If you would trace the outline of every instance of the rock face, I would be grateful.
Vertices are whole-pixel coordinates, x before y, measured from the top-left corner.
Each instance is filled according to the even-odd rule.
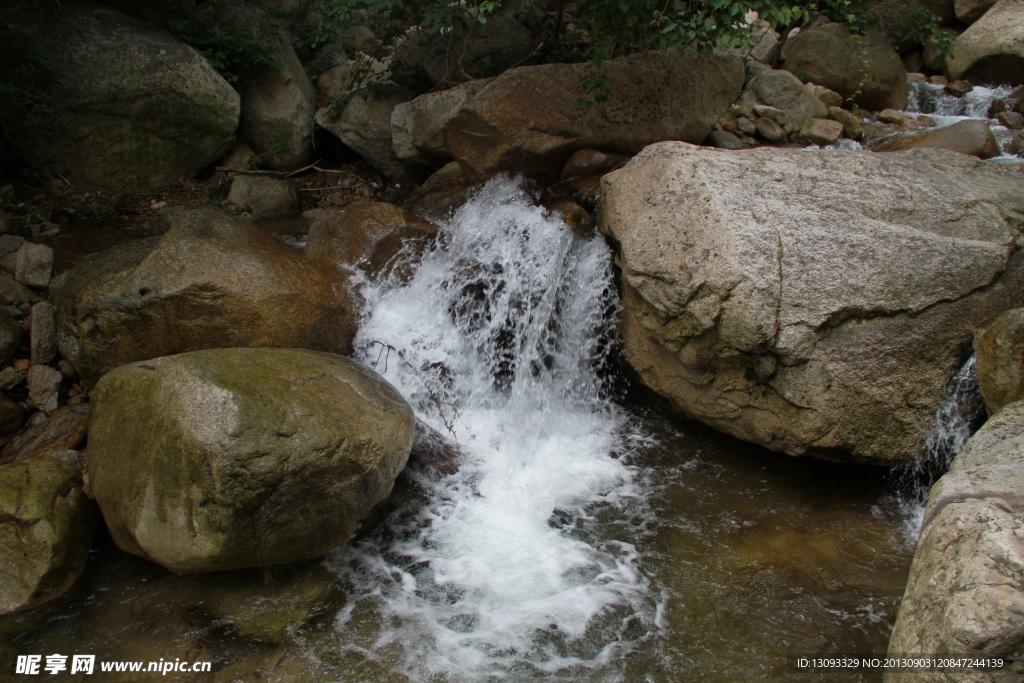
[[[509,69],[476,94],[444,128],[446,148],[470,178],[479,180],[502,171],[518,172],[546,181],[556,181],[562,165],[575,151],[586,148],[633,153],[653,142],[672,139],[700,143],[740,92],[744,78],[743,62],[737,55],[706,54],[672,55],[649,52],[603,63],[603,73],[610,80],[611,94],[607,102],[594,104],[589,110],[575,108],[580,79],[593,70],[590,64],[552,64]]]
[[[412,184],[425,178],[430,169],[418,164],[398,158],[392,147],[392,113],[398,105],[411,99],[413,92],[391,83],[371,90],[352,93],[341,107],[337,115],[332,117],[330,108],[324,107],[316,113],[316,122],[352,149],[384,176],[398,183]]]
[[[82,492],[82,476],[74,466],[56,459],[45,457],[25,462],[0,466],[0,577],[0,616],[35,608],[58,599],[71,591],[84,570],[97,521],[95,508]]]
[[[1009,405],[989,420],[971,439],[930,493],[919,542],[889,645],[889,653],[928,653],[1012,659],[1009,667],[999,672],[973,674],[969,680],[991,682],[1022,680],[1024,668],[1024,498],[1024,401]],[[940,672],[917,673],[888,672],[885,683],[908,681],[937,683],[955,679]]]
[[[902,110],[907,102],[906,70],[899,56],[880,32],[871,27],[861,35],[852,35],[844,24],[830,23],[813,29],[803,30],[786,44],[785,59],[782,68],[793,73],[805,82],[811,81],[839,93],[844,99],[852,97],[857,106],[875,111],[887,108]]]
[[[348,540],[357,522],[390,493],[395,478],[406,464],[413,437],[412,411],[395,389],[373,372],[345,357],[305,350],[257,348],[204,350],[127,365],[105,375],[92,394],[93,412],[89,435],[89,465],[93,492],[115,541],[122,549],[152,560],[180,574],[288,563],[320,555]]]
[[[954,55],[947,60],[947,73],[951,80],[966,79],[978,84],[993,84],[1007,83],[1017,85],[1024,85],[1024,0],[1000,0],[996,4],[957,38],[954,43]]]
[[[411,266],[429,246],[438,233],[438,227],[419,218],[399,207],[382,202],[356,202],[343,210],[325,211],[314,220],[307,237],[306,256],[333,264],[362,269],[372,277],[389,274],[396,269],[411,272]]]
[[[975,342],[979,388],[989,413],[993,414],[1009,403],[1024,400],[1024,309],[1015,309],[1002,314]]]
[[[81,378],[92,383],[108,370],[130,362],[198,349],[261,346],[306,348],[346,353],[354,336],[358,306],[347,288],[344,276],[334,267],[306,257],[247,222],[213,211],[191,211],[162,237],[128,242],[87,258],[59,279],[50,290],[57,310],[57,343],[63,357],[72,363]]]
[[[481,79],[468,82],[447,90],[425,94],[410,101],[397,105],[391,115],[393,149],[397,157],[404,160],[435,167],[443,166],[450,158],[444,140],[443,131],[445,126],[472,97],[494,79]]]
[[[674,142],[649,147],[623,168],[604,177],[600,229],[616,241],[623,274],[624,311],[621,324],[625,357],[645,383],[680,411],[731,435],[789,454],[876,463],[911,459],[925,439],[944,387],[969,352],[974,331],[1024,299],[1024,262],[1016,246],[1021,227],[1011,218],[1024,212],[1024,179],[970,157],[931,149],[892,154],[765,149],[725,153]]]
[[[878,152],[896,151],[917,148],[943,149],[984,159],[992,158],[1001,154],[998,144],[986,120],[973,119],[958,122],[920,135],[905,137],[871,146],[872,150]]]
[[[233,145],[240,112],[239,95],[196,51],[157,28],[95,4],[65,7],[64,18],[52,35],[58,51],[54,56],[60,71],[60,82],[55,99],[59,104],[63,135],[48,146],[57,171],[73,181],[113,189],[158,186],[183,178],[191,178],[225,154]]]
[[[292,169],[308,163],[313,153],[314,115],[316,111],[316,94],[312,83],[291,45],[282,36],[277,57],[278,66],[264,71],[255,83],[240,85],[242,121],[239,135],[258,156],[264,166],[274,169]]]

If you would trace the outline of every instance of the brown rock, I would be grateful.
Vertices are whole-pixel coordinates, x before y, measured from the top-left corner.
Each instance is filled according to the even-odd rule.
[[[50,455],[54,452],[76,448],[83,443],[87,432],[89,417],[89,404],[60,407],[48,420],[31,428],[5,446],[0,456],[0,462],[18,462]]]
[[[35,365],[29,368],[27,375],[27,380],[29,396],[29,402],[40,410],[49,413],[56,411],[60,404],[63,375],[57,370],[44,365]]]
[[[381,202],[364,201],[352,204],[344,210],[326,211],[314,221],[309,230],[305,252],[308,257],[336,265],[363,270],[373,277],[388,276],[397,269],[403,278],[411,275],[412,268],[432,242],[438,231],[438,227],[419,218],[397,206]]]
[[[1016,112],[1008,112],[1004,111],[997,114],[995,118],[1005,127],[1012,130],[1020,130],[1024,129],[1024,115]]]
[[[572,155],[562,168],[561,179],[567,180],[591,174],[605,172],[621,167],[632,157],[628,154],[610,153],[591,149],[584,149],[576,152]]]
[[[836,121],[824,119],[809,119],[799,131],[799,138],[807,144],[817,145],[823,147],[835,144],[841,136],[844,128],[842,123]]]
[[[755,121],[755,124],[758,136],[767,141],[774,144],[782,143],[786,141],[786,135],[784,130],[774,121],[768,118],[760,118]]]
[[[1000,148],[985,120],[964,120],[949,126],[936,129],[922,135],[911,136],[873,146],[871,150],[879,152],[889,152],[917,148],[927,148],[944,149],[985,159],[1001,155]]]
[[[410,470],[424,474],[432,479],[439,479],[443,476],[453,474],[458,471],[462,454],[457,444],[417,418],[415,420],[413,441],[407,466]]]
[[[358,304],[338,269],[309,258],[250,224],[216,211],[192,211],[164,236],[124,243],[83,260],[54,284],[51,296],[57,310],[57,344],[63,357],[72,363],[85,383],[93,383],[107,370],[138,360],[203,348],[268,346],[346,352],[355,333]]]
[[[844,137],[855,140],[861,140],[863,136],[863,131],[858,118],[849,111],[836,107],[830,107],[828,111],[828,117],[832,120],[837,121],[843,125],[843,133]]]
[[[451,161],[433,174],[421,185],[403,200],[402,205],[408,210],[429,216],[436,215],[441,216],[454,210],[466,202],[470,191],[476,184],[468,179],[458,162]]]
[[[1008,404],[1024,399],[1024,309],[1013,309],[999,316],[975,341],[975,350],[977,354],[977,372],[980,391],[990,414],[994,414]]]
[[[578,204],[574,202],[565,200],[559,200],[543,204],[545,208],[552,212],[557,213],[562,220],[569,226],[578,237],[585,238],[591,233],[591,225],[592,221],[590,213]]]
[[[969,82],[965,80],[956,80],[945,85],[945,91],[957,97],[962,97],[973,90],[974,86]]]
[[[48,363],[53,360],[57,352],[55,335],[56,331],[55,310],[52,304],[46,301],[35,304],[32,308],[30,319],[30,362],[34,365]]]
[[[744,146],[737,136],[729,132],[716,130],[711,132],[704,143],[716,148],[728,150],[735,150],[742,149]]]

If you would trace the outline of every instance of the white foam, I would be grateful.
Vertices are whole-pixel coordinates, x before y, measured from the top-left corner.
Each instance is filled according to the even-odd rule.
[[[373,366],[405,395],[422,419],[443,432],[451,428],[466,458],[458,473],[436,481],[422,480],[428,498],[392,516],[385,532],[336,553],[331,565],[360,592],[352,599],[372,601],[390,627],[379,634],[372,649],[400,647],[402,668],[416,679],[444,672],[462,681],[505,676],[523,666],[547,672],[604,666],[631,645],[623,633],[623,618],[631,616],[655,630],[656,608],[631,538],[613,538],[594,521],[606,509],[642,504],[643,490],[625,459],[624,416],[602,393],[597,368],[605,354],[614,301],[610,253],[602,239],[577,239],[565,224],[538,208],[516,181],[501,177],[491,181],[443,227],[438,244],[407,284],[388,282],[364,288],[369,307],[356,341],[356,356]],[[351,615],[338,616],[343,628]]]

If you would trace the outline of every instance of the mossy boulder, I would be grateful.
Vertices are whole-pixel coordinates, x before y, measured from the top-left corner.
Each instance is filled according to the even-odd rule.
[[[131,364],[106,374],[92,393],[93,415],[89,432],[89,463],[92,490],[117,546],[182,574],[283,564],[316,557],[347,541],[359,520],[390,493],[395,478],[406,464],[413,438],[413,413],[400,394],[378,375],[346,357],[308,350],[259,348],[203,350]]]
[[[95,382],[104,372],[127,363],[204,348],[251,347],[293,347],[347,353],[355,332],[358,303],[348,289],[345,275],[335,267],[308,257],[263,232],[253,223],[207,209],[184,213],[162,237],[128,242],[85,259],[53,284],[51,297],[57,309],[57,343],[62,354],[88,383]]]
[[[71,464],[49,457],[42,457],[19,463],[0,466],[0,597],[0,617],[47,605],[68,594],[74,587],[84,570],[98,517],[94,506],[83,493],[81,472]]]
[[[54,168],[73,182],[113,189],[158,187],[183,178],[193,177],[232,148],[240,114],[240,96],[197,51],[154,26],[93,3],[73,4],[62,9],[62,19],[50,29],[59,81],[53,97],[62,134],[54,136],[43,151],[52,157]]]

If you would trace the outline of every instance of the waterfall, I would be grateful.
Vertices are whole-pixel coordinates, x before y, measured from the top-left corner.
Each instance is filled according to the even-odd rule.
[[[943,474],[985,417],[985,408],[980,395],[976,371],[976,358],[973,354],[951,379],[945,389],[946,400],[935,414],[932,429],[921,452],[913,462],[898,474],[897,482],[906,516],[904,535],[915,543],[918,538],[925,505],[932,485]]]
[[[336,552],[330,566],[354,590],[336,625],[362,654],[386,651],[413,680],[488,680],[533,674],[594,677],[595,670],[618,666],[625,652],[654,629],[656,607],[634,546],[636,530],[607,523],[624,517],[625,508],[644,509],[644,487],[630,464],[626,417],[608,396],[599,371],[607,361],[617,304],[609,249],[601,238],[579,239],[562,221],[538,207],[520,182],[502,176],[491,180],[443,226],[436,243],[409,280],[365,283],[367,310],[356,340],[356,356],[385,376],[409,400],[419,419],[455,440],[462,454],[458,472],[436,479],[418,477],[421,494],[397,509],[379,530]]]
[[[908,99],[905,112],[933,115],[944,117],[973,118],[987,119],[989,107],[995,99],[1006,99],[1013,91],[1013,87],[1004,85],[993,87],[976,86],[973,90],[962,97],[957,97],[946,92],[944,86],[913,81],[908,82]]]

